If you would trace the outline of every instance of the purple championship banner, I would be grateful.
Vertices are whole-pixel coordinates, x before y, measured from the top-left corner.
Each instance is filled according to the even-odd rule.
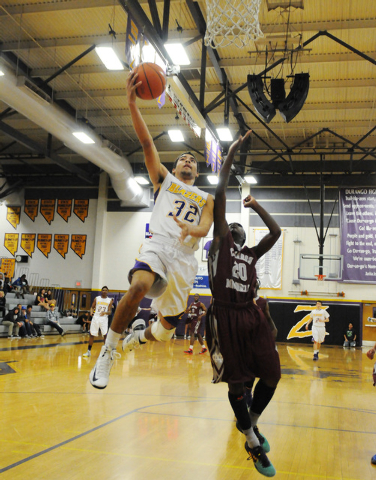
[[[376,188],[370,188],[346,188],[340,189],[340,215],[341,237],[341,255],[343,255],[343,274],[342,279],[344,282],[359,283],[376,283]]]

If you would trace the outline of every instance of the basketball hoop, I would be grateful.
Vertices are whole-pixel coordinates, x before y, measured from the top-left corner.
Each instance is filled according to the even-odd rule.
[[[263,35],[259,25],[259,13],[261,0],[206,0],[207,8],[207,26],[204,40],[206,45],[215,49],[219,47],[225,47],[234,44],[239,48],[245,47]]]
[[[314,276],[317,278],[317,281],[324,281],[324,278],[327,276],[322,274],[318,274]]]

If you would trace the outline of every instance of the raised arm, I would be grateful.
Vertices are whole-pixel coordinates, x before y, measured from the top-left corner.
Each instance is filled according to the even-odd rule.
[[[240,136],[231,146],[225,161],[222,166],[219,176],[218,184],[216,188],[214,206],[214,231],[213,236],[214,238],[210,250],[212,252],[216,251],[219,247],[220,240],[228,233],[228,226],[225,215],[226,213],[226,192],[229,178],[234,159],[235,154],[238,149],[248,138],[251,133],[250,129],[244,136]]]
[[[128,76],[127,81],[127,98],[133,125],[143,150],[145,157],[145,162],[150,178],[155,190],[158,190],[160,184],[162,183],[168,172],[166,168],[161,162],[153,140],[139,109],[136,103],[136,88],[142,84],[142,82],[137,82],[138,74],[133,71],[131,71]]]
[[[252,208],[259,216],[265,224],[269,229],[269,233],[262,238],[258,245],[254,247],[254,250],[258,258],[259,258],[269,251],[277,241],[281,234],[281,229],[275,221],[267,211],[261,206],[258,203],[253,197],[247,196],[243,201],[244,207],[248,208]]]

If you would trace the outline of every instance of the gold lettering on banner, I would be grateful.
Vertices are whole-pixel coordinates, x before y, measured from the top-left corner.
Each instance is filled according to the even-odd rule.
[[[29,257],[31,257],[34,252],[35,248],[35,244],[36,234],[21,234],[21,248],[26,252]]]
[[[8,278],[12,279],[14,275],[15,271],[15,263],[16,263],[14,258],[4,258],[2,259],[1,260],[0,271],[5,274],[3,275]]]
[[[80,200],[76,199],[74,201],[74,212],[79,219],[80,219],[83,223],[88,215],[89,201],[88,199],[84,200]]]
[[[50,234],[38,234],[37,241],[37,248],[44,254],[47,259],[51,251],[52,239],[52,235]]]
[[[38,210],[39,200],[37,199],[26,199],[25,202],[24,209],[24,213],[34,222],[38,214]]]
[[[15,206],[8,206],[7,209],[7,213],[6,218],[8,222],[12,225],[14,229],[17,229],[17,226],[20,222],[20,217],[21,207]]]
[[[83,255],[85,254],[86,248],[86,243],[87,235],[71,235],[71,249],[82,259]]]
[[[72,211],[72,199],[65,200],[59,199],[57,201],[57,212],[67,223]]]
[[[45,219],[48,223],[49,225],[54,220],[55,206],[56,200],[54,199],[41,199],[40,210],[40,212]]]
[[[69,235],[67,234],[55,234],[54,237],[54,248],[65,260],[65,257],[68,251],[69,239]]]
[[[7,233],[5,235],[4,243],[4,247],[14,256],[18,248],[18,246],[19,234]]]

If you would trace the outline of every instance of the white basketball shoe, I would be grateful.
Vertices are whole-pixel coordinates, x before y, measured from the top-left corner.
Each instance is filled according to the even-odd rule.
[[[122,350],[127,353],[137,348],[146,343],[141,341],[140,340],[140,335],[143,330],[145,330],[146,326],[145,321],[140,318],[133,323],[132,327],[132,331],[123,341],[122,346]]]
[[[93,387],[100,389],[105,389],[109,381],[109,377],[111,369],[115,360],[120,358],[122,356],[115,349],[111,349],[104,345],[101,349],[101,351],[96,363],[90,374],[89,378],[91,383]]]

